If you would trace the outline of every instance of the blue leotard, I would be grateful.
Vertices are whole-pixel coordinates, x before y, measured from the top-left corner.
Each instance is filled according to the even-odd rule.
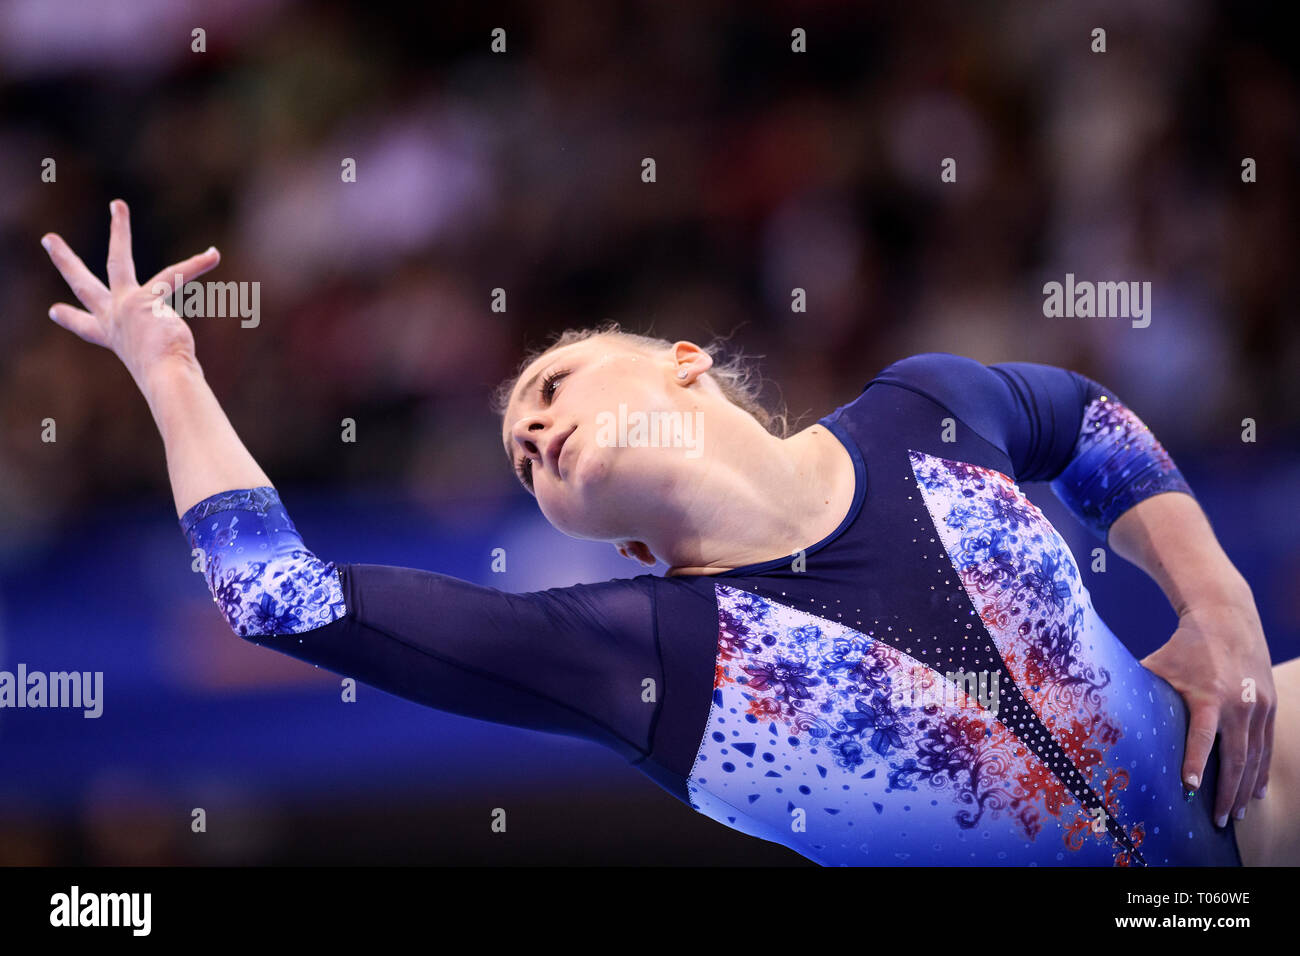
[[[202,549],[213,599],[239,636],[426,705],[470,717],[588,739],[611,748],[689,806],[732,828],[788,847],[826,865],[1239,865],[1232,824],[1218,830],[1210,819],[1219,758],[1215,747],[1198,798],[1187,801],[1180,780],[1188,711],[1175,688],[1140,664],[1097,615],[1070,547],[1016,483],[1043,480],[1104,545],[1113,520],[1147,496],[1191,492],[1172,461],[1142,422],[1102,386],[1070,370],[1028,363],[992,365],[930,352],[890,365],[853,400],[820,420],[850,452],[857,476],[853,504],[837,530],[799,554],[714,575],[638,577],[516,594],[424,570],[323,561],[306,548],[273,488],[234,489],[203,500],[180,519],[192,547]]]

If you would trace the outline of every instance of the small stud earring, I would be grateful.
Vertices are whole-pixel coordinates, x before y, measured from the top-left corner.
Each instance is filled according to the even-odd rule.
[[[687,377],[688,373],[688,369],[683,368],[678,371],[677,376],[679,378],[683,378]]]

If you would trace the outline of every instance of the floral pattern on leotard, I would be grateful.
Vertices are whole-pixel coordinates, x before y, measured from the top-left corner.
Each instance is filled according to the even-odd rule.
[[[1156,494],[1174,491],[1192,494],[1191,490],[1165,449],[1138,416],[1114,398],[1102,395],[1092,401],[1086,409],[1070,463],[1051,484],[1052,489],[1091,532],[1105,542],[1110,525],[1124,512],[1141,501]]]
[[[983,840],[995,836],[998,846],[1035,842],[1049,819],[1059,819],[1063,850],[1080,851],[1091,837],[1099,847],[1111,842],[1038,755],[961,686],[906,651],[905,624],[884,624],[865,633],[756,594],[716,584],[720,623],[713,708],[687,787],[693,807],[741,831],[789,845],[825,863],[989,862]],[[790,833],[791,814],[808,813],[806,837]],[[943,843],[937,854],[915,843],[919,835]],[[943,685],[950,687],[947,699],[932,696]],[[916,828],[910,844],[906,829]]]
[[[1070,550],[1055,528],[1009,477],[995,470],[912,451],[909,459],[931,517],[966,592],[1020,691],[1075,767],[1104,798],[1104,810],[1112,820],[1123,816],[1118,794],[1129,785],[1129,772],[1105,764],[1105,752],[1123,736],[1120,725],[1110,714],[1104,693],[1111,679],[1090,639],[1090,623],[1096,616]],[[1082,838],[1078,820],[1065,831],[1067,845]],[[1132,863],[1133,854],[1125,848],[1116,854],[1116,865]],[[1139,822],[1128,833],[1138,847],[1145,829]]]
[[[189,509],[179,522],[193,549],[201,549],[204,574],[214,600],[235,634],[254,640],[264,637],[303,633],[345,616],[347,611],[336,564],[322,561],[307,549],[272,486],[223,492],[205,499]]]

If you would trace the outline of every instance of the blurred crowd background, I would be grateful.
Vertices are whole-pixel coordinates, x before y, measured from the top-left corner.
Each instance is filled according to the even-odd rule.
[[[882,366],[918,351],[1063,365],[1102,381],[1144,418],[1192,480],[1225,544],[1255,586],[1275,648],[1300,654],[1300,566],[1294,543],[1300,448],[1300,118],[1295,45],[1269,3],[1163,0],[1133,3],[537,2],[374,5],[253,0],[219,2],[3,0],[0,24],[0,666],[106,668],[105,718],[0,713],[0,862],[318,861],[802,861],[706,822],[587,745],[464,722],[384,698],[343,719],[329,679],[225,635],[176,525],[160,440],[145,404],[117,359],[52,324],[45,310],[72,297],[38,242],[56,231],[102,276],[111,198],[130,203],[139,278],[215,244],[223,261],[206,279],[260,283],[261,324],[194,318],[199,361],[239,434],[281,491],[309,546],[336,559],[415,564],[517,589],[636,573],[639,569],[547,529],[510,473],[487,397],[529,347],[566,328],[616,319],[630,330],[705,342],[718,334],[761,361],[770,399],[784,401],[801,427],[852,398]],[[1152,282],[1152,323],[1043,316],[1043,283],[1076,278]],[[1173,622],[1148,583],[1119,570],[1099,591],[1136,644],[1157,647]],[[447,835],[479,827],[475,797],[505,788],[536,807],[536,844]],[[223,839],[196,846],[187,821],[195,787],[229,804]],[[510,582],[491,581],[477,555],[508,537],[521,556]],[[536,757],[533,788],[480,751]],[[587,771],[580,788],[553,776],[558,759]],[[358,421],[358,444],[339,442],[342,418]],[[791,52],[793,28],[807,30],[807,53]],[[807,312],[791,312],[793,287],[807,290]],[[957,159],[956,183],[939,180],[944,158]],[[1242,419],[1257,421],[1258,442],[1242,443]],[[343,158],[356,159],[357,182],[340,181]],[[657,182],[641,182],[643,158],[656,159]],[[207,52],[191,51],[192,28],[205,28]],[[1242,183],[1244,158],[1256,160],[1259,182]],[[56,419],[57,442],[40,441],[43,419]],[[490,52],[495,27],[506,29],[506,53]],[[45,157],[57,161],[57,182],[40,180]],[[1095,27],[1106,29],[1106,53],[1092,52]],[[507,291],[506,312],[490,309],[495,288]]]

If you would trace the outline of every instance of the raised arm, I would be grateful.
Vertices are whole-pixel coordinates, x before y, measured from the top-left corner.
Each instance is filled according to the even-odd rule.
[[[215,247],[163,270],[143,285],[137,282],[133,260],[128,207],[123,200],[110,202],[111,225],[107,271],[110,286],[106,287],[55,232],[41,239],[54,264],[86,309],[59,302],[49,310],[51,319],[86,341],[111,349],[125,365],[148,403],[164,443],[168,469],[178,517],[198,501],[223,490],[272,484],[241,442],[205,380],[197,360],[191,329],[160,297],[170,295],[177,274],[182,275],[182,284],[216,267],[220,257]]]
[[[516,594],[424,570],[373,565],[336,564],[317,557],[303,542],[270,481],[241,442],[200,371],[189,326],[159,300],[179,272],[185,282],[217,265],[215,249],[164,270],[143,287],[136,283],[125,202],[113,202],[107,289],[55,233],[41,241],[85,309],[61,303],[50,310],[51,319],[86,340],[112,350],[124,363],[147,400],[163,437],[177,514],[192,547],[203,551],[205,576],[214,600],[233,632],[244,638],[433,708],[489,721],[580,737],[606,745],[631,761],[647,756],[663,679],[654,630],[653,585],[649,577]],[[659,690],[647,696],[647,679]]]

